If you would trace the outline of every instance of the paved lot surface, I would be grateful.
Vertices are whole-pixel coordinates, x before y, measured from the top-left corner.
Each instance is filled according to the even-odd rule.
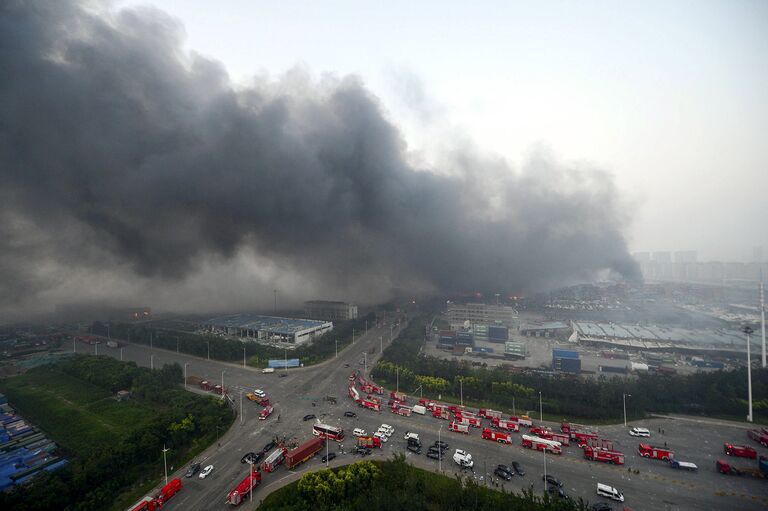
[[[187,373],[220,382],[223,369],[225,384],[238,405],[240,392],[261,388],[269,394],[275,404],[275,412],[266,422],[256,419],[261,408],[243,398],[243,422],[238,418],[230,430],[223,434],[219,445],[214,445],[201,456],[201,463],[216,465],[213,474],[206,479],[184,479],[184,489],[163,508],[169,510],[224,510],[226,494],[247,474],[247,466],[239,461],[246,452],[259,450],[275,436],[286,437],[290,441],[301,442],[311,438],[312,421],[304,422],[301,417],[312,412],[327,423],[343,426],[347,437],[339,446],[331,442],[328,448],[337,450],[338,457],[330,466],[350,463],[359,457],[340,453],[341,444],[348,453],[353,444],[352,429],[359,426],[373,433],[382,422],[392,425],[397,430],[383,449],[374,451],[373,459],[387,458],[396,452],[405,452],[408,460],[418,467],[438,471],[438,461],[406,451],[403,436],[407,430],[419,433],[425,445],[439,438],[450,444],[450,455],[456,447],[468,450],[475,459],[474,471],[464,471],[468,475],[489,484],[502,483],[489,476],[497,464],[518,460],[528,473],[503,484],[505,488],[518,490],[533,485],[534,490],[543,491],[542,475],[545,461],[544,454],[521,448],[519,434],[513,434],[514,445],[501,445],[481,439],[479,430],[473,428],[468,436],[446,431],[447,422],[425,416],[400,417],[387,411],[377,413],[359,408],[346,394],[347,377],[354,368],[362,369],[358,362],[369,346],[379,344],[379,337],[389,338],[390,326],[383,325],[370,330],[336,358],[318,366],[289,370],[287,377],[281,378],[278,373],[264,374],[257,370],[138,345],[125,345],[122,356],[148,367],[152,356],[155,366],[170,362],[187,363]],[[641,458],[636,454],[638,441],[628,435],[623,425],[599,428],[600,437],[611,438],[626,457],[627,465],[620,467],[584,460],[578,447],[567,447],[561,456],[546,455],[546,472],[563,480],[569,495],[596,501],[595,488],[597,482],[608,483],[625,493],[626,506],[634,510],[694,510],[721,509],[760,510],[768,508],[768,481],[718,474],[714,468],[715,459],[722,458],[722,442],[750,443],[742,426],[716,422],[711,423],[671,418],[655,418],[635,424],[647,427],[654,432],[651,442],[661,446],[666,440],[678,459],[697,463],[700,471],[693,473],[674,470],[663,462]],[[324,467],[319,455],[291,472],[282,467],[272,474],[263,474],[263,482],[253,494],[253,504],[245,503],[241,509],[253,509],[271,491],[295,479],[305,472]],[[449,457],[442,464],[443,473],[458,473],[458,468]],[[739,458],[727,458],[738,466],[756,466],[755,461]],[[103,348],[100,353],[120,358],[120,351]],[[183,477],[186,467],[175,467],[175,476]],[[357,418],[344,418],[344,411],[355,411]],[[323,400],[323,396],[336,396],[337,404]],[[768,450],[754,445],[762,455],[768,455]]]

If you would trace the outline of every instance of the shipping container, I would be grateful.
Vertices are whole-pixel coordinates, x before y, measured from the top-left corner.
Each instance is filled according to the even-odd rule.
[[[553,358],[564,358],[579,359],[579,353],[573,350],[557,349],[553,349]]]
[[[565,358],[555,358],[553,362],[553,369],[556,371],[572,373],[581,373],[581,359]]]
[[[622,374],[626,374],[629,372],[628,371],[627,367],[602,366],[599,366],[599,370],[602,372],[611,373]]]
[[[490,342],[506,342],[509,338],[508,328],[505,326],[488,326],[488,338]]]

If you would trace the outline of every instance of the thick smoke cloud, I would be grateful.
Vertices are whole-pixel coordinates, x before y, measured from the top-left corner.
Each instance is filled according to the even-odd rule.
[[[182,50],[183,30],[174,20],[153,9],[106,11],[90,3],[9,1],[0,6],[0,261],[0,298],[5,306],[29,304],[67,282],[89,289],[109,275],[179,287],[204,267],[225,267],[249,252],[254,260],[312,283],[312,289],[376,300],[396,289],[420,291],[525,290],[589,278],[605,268],[632,278],[638,275],[620,232],[624,222],[610,179],[594,171],[566,168],[541,153],[534,156],[519,173],[504,163],[463,150],[449,156],[450,166],[437,172],[408,165],[404,143],[376,100],[356,78],[314,82],[300,75],[256,80],[247,88],[235,88],[221,65]]]

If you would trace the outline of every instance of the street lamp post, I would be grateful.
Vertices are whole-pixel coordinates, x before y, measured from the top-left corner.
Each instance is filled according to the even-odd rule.
[[[187,368],[189,364],[188,362],[185,362],[184,367],[184,380],[185,390],[186,390],[188,386],[187,385],[188,380],[187,379]]]
[[[384,354],[383,353],[383,336],[380,336],[380,353]]]
[[[221,378],[221,383],[222,391],[221,389],[222,395],[222,399],[224,399],[224,395],[226,394],[225,390],[224,381],[224,375],[225,371],[223,370],[222,369]]]
[[[396,392],[399,392],[399,368],[400,367],[396,368]]]
[[[243,418],[244,414],[243,409],[243,392],[241,388],[240,393],[240,420],[241,426],[243,423]]]
[[[747,365],[748,387],[748,410],[747,421],[752,423],[753,419],[752,391],[751,374],[751,365],[750,342],[750,336],[753,332],[753,330],[750,326],[746,326],[741,330],[746,334],[747,342]]]
[[[338,339],[335,339],[335,358],[339,357],[338,356]]]
[[[513,395],[512,399],[513,403],[513,415],[517,416],[516,415],[515,398]]]
[[[328,460],[329,454],[329,444],[327,436],[325,439],[326,449],[326,468],[328,468],[329,464],[329,458]]]
[[[169,449],[166,448],[165,444],[164,444],[162,452],[163,452],[164,465],[165,479],[165,483],[167,486],[168,482],[167,465],[166,457],[166,453]]]
[[[207,360],[210,360],[210,341],[206,341],[207,343]]]
[[[544,472],[544,490],[546,494],[547,486],[547,480],[546,475],[547,477],[546,466],[546,445],[542,451],[543,453],[543,458],[544,464],[543,462]]]
[[[246,365],[246,348],[244,345],[243,350],[243,366],[245,369]]]
[[[624,393],[623,396],[623,401],[624,421],[624,426],[627,427],[627,420],[626,403],[626,399],[627,397],[631,397],[631,394],[628,394]]]
[[[542,398],[542,394],[539,390],[540,406],[540,420],[543,424],[543,407]]]
[[[76,340],[77,339],[73,338],[73,353],[76,353]]]
[[[98,341],[95,345],[94,343],[95,351],[95,355],[98,356]]]
[[[153,358],[154,360],[154,355],[152,355],[154,354],[150,355],[150,363],[151,369],[154,369]]]
[[[463,379],[460,379],[460,406],[463,407]]]
[[[123,361],[123,348],[120,348],[120,360]]]
[[[439,428],[438,435],[438,449],[439,457],[438,455],[439,461],[439,472],[442,473],[442,448],[441,437],[442,423]]]
[[[150,329],[150,349],[153,350],[153,333]]]

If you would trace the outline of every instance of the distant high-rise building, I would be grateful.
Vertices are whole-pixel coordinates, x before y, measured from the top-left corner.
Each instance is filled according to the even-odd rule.
[[[356,319],[358,316],[358,308],[356,305],[338,301],[328,301],[316,300],[314,301],[308,301],[304,303],[307,316],[311,319],[336,320],[345,320]]]
[[[651,254],[648,252],[634,252],[633,256],[635,260],[641,263],[650,262],[651,260]]]
[[[652,257],[653,261],[663,264],[670,263],[672,262],[671,252],[667,251],[662,251],[660,252],[653,252]]]
[[[678,251],[674,253],[674,257],[675,263],[697,263],[697,251]]]

